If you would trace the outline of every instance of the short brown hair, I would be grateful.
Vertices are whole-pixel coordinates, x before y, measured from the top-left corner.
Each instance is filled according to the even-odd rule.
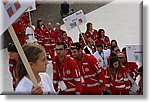
[[[80,43],[78,42],[73,43],[70,47],[70,49],[73,49],[71,50],[75,49],[79,50],[81,47]]]

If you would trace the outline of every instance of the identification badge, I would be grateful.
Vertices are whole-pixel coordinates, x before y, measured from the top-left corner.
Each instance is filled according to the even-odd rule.
[[[59,81],[58,85],[58,89],[59,88],[63,91],[67,89],[67,87],[64,82],[65,81]]]
[[[81,82],[84,83],[85,82],[83,77],[81,75]]]

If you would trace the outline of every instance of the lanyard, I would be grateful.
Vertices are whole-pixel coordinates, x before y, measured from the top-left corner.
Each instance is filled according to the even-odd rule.
[[[104,67],[103,65],[104,68],[106,66],[104,58],[104,52],[100,53],[102,54],[99,54],[103,60]],[[103,57],[102,55],[103,53]]]

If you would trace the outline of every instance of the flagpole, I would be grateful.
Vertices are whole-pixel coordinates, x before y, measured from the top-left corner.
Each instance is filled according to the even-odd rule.
[[[8,30],[13,41],[16,47],[22,61],[25,67],[32,82],[34,86],[34,87],[38,86],[38,84],[34,74],[30,66],[25,54],[24,53],[24,52],[17,37],[15,32],[11,24],[8,28]]]
[[[29,17],[30,25],[32,25],[31,16],[30,10],[29,12]]]
[[[86,45],[87,45],[85,40],[80,29],[78,25],[77,26],[77,27],[80,33],[83,40],[85,44]]]
[[[29,10],[28,14],[29,12],[29,16],[30,26],[31,26],[33,30],[34,31],[33,27],[32,26],[32,22],[31,17],[31,12]],[[32,37],[34,38],[34,32],[33,35]]]

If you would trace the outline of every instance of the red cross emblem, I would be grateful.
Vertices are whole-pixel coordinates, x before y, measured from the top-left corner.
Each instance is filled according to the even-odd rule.
[[[7,12],[9,17],[10,17],[17,12],[17,9],[18,11],[21,6],[18,0],[3,0],[3,3],[5,8]]]

